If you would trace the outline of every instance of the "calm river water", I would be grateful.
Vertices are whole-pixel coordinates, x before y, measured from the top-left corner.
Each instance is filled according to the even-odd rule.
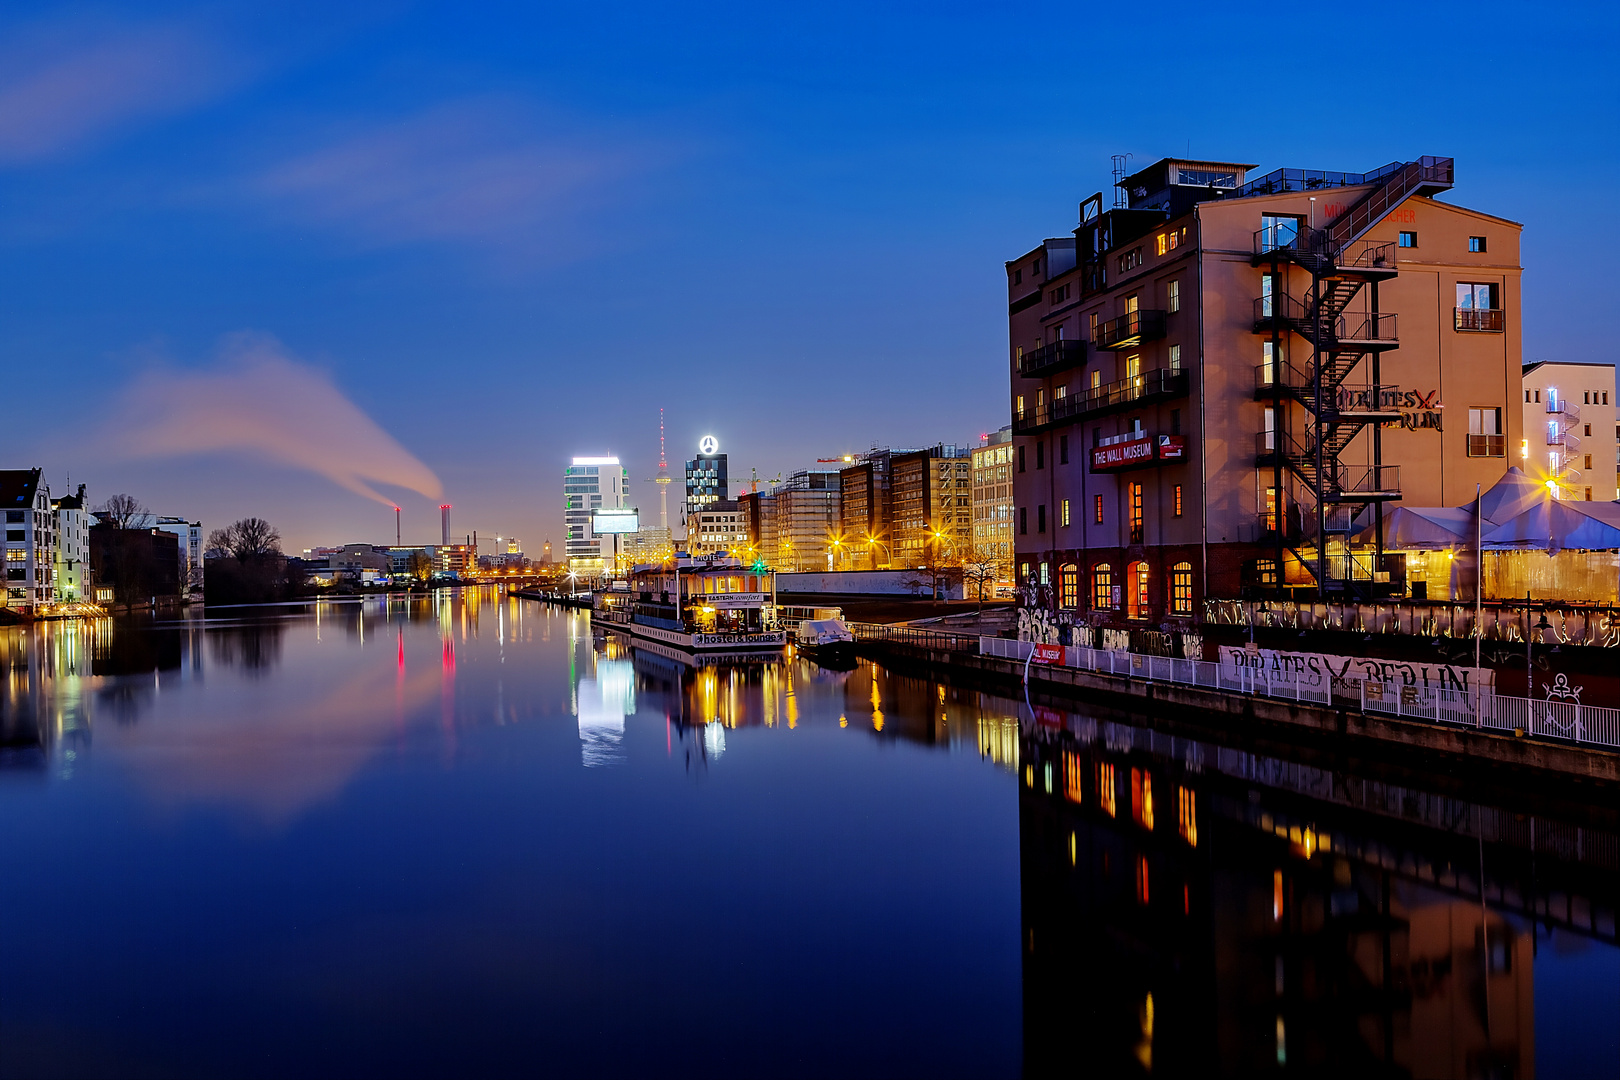
[[[470,589],[456,594],[216,612],[212,619],[0,628],[0,1076],[1091,1075],[1615,1076],[1620,1073],[1620,960],[1614,924],[1620,865],[1614,806],[1483,798],[1289,750],[1040,708],[862,665],[843,673],[802,662],[699,669],[592,635],[588,616]]]

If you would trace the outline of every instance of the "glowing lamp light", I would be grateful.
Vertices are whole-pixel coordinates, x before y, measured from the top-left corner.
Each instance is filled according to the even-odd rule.
[[[1550,479],[1545,482],[1545,486],[1550,490],[1557,491],[1557,484],[1556,480]]]

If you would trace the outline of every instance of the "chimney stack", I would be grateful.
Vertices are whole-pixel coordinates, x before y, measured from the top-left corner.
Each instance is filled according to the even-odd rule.
[[[450,523],[450,518],[451,504],[441,504],[440,508],[442,521],[442,546],[449,547],[451,542]]]

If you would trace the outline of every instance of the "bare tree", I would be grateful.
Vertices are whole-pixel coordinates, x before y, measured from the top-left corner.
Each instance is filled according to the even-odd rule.
[[[981,545],[975,548],[971,554],[963,560],[962,571],[966,583],[975,587],[981,612],[984,604],[986,586],[992,585],[999,579],[1001,567],[1000,561],[993,548]]]
[[[208,549],[211,553],[234,556],[240,563],[280,553],[280,534],[268,521],[255,517],[241,519],[222,529],[213,530],[208,539]]]
[[[139,529],[147,527],[151,520],[152,514],[132,496],[122,493],[110,497],[99,513],[101,519],[119,530]]]

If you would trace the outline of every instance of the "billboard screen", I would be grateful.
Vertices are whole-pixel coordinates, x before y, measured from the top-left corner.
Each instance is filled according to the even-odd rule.
[[[625,534],[637,531],[639,527],[638,511],[607,510],[594,512],[592,519],[592,532],[597,535]]]

